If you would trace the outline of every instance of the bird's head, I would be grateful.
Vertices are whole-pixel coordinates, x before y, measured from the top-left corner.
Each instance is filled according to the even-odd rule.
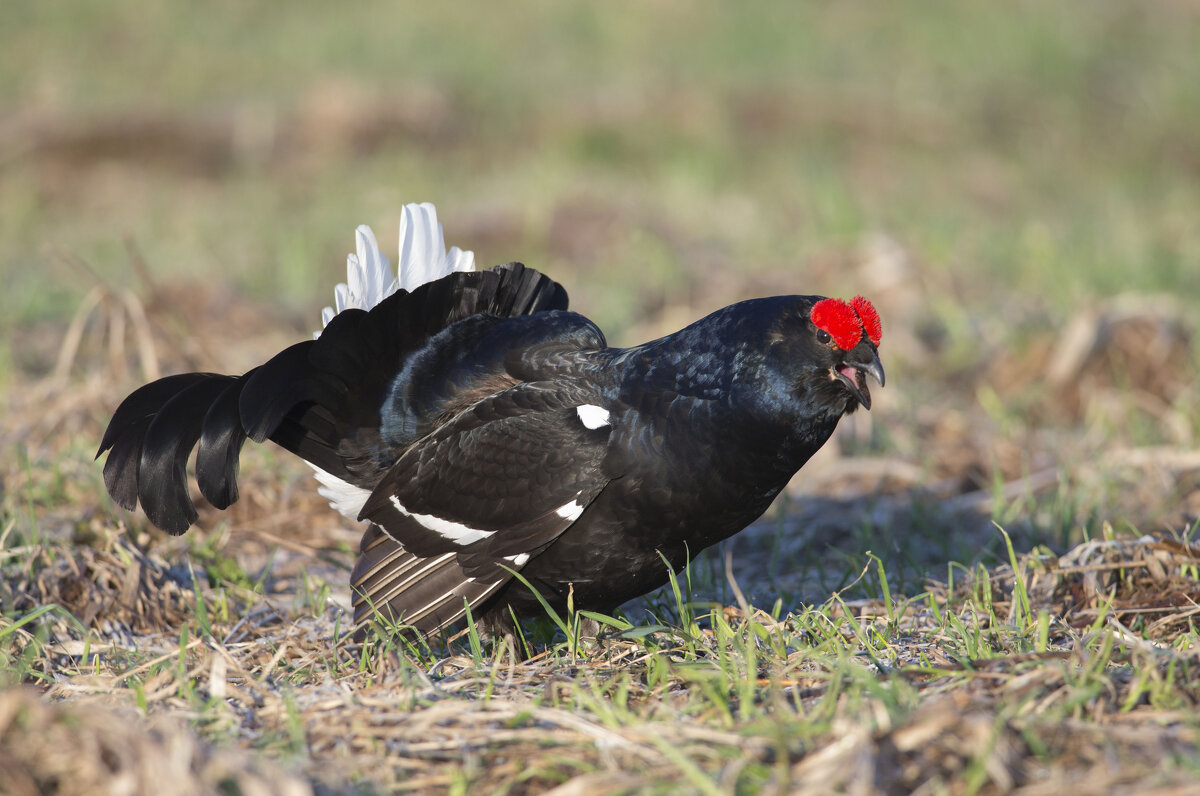
[[[870,409],[872,402],[867,376],[873,377],[882,387],[886,377],[877,351],[882,334],[879,314],[868,300],[862,297],[846,300],[816,296],[781,297],[769,334],[765,373],[773,387],[769,392],[805,416],[823,415],[831,419],[855,411],[859,405]]]
[[[859,295],[849,301],[827,297],[816,301],[808,315],[819,354],[816,360],[826,367],[824,375],[835,390],[845,390],[857,403],[849,402],[845,411],[850,412],[859,404],[869,410],[872,404],[866,376],[870,375],[883,387],[885,382],[885,375],[878,353],[882,329],[880,317],[870,301]]]

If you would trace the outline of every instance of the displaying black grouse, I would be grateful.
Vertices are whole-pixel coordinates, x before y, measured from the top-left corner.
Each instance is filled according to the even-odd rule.
[[[374,610],[426,634],[449,626],[470,610],[485,632],[508,631],[512,618],[540,614],[543,610],[514,570],[561,610],[571,590],[575,607],[605,612],[668,581],[665,559],[677,569],[700,550],[735,533],[761,515],[795,472],[827,441],[841,417],[871,403],[866,375],[883,384],[879,316],[868,301],[789,295],[746,301],[726,307],[671,335],[633,348],[611,348],[594,323],[568,310],[564,288],[534,270],[512,263],[481,271],[455,272],[409,290],[399,289],[368,310],[352,307],[335,314],[318,338],[297,343],[241,377],[195,372],[166,377],[134,391],[119,405],[100,445],[107,489],[116,502],[131,511],[139,502],[154,525],[179,535],[198,518],[187,488],[185,468],[193,446],[197,448],[195,471],[201,494],[218,509],[236,501],[239,453],[245,440],[271,440],[313,465],[336,509],[368,523],[352,578],[356,624],[368,621]]]

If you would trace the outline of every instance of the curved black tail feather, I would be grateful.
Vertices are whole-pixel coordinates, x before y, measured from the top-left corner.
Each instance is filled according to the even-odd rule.
[[[406,358],[438,332],[457,321],[476,314],[514,316],[567,307],[567,295],[560,285],[517,262],[482,271],[456,273],[408,291],[400,290],[370,310],[349,309],[336,316],[317,339],[299,342],[242,376],[192,372],[166,377],[135,390],[119,405],[103,437],[96,458],[108,451],[104,472],[106,488],[116,503],[131,511],[140,503],[153,524],[172,534],[182,534],[199,516],[187,489],[185,465],[193,447],[197,447],[196,476],[201,495],[217,508],[226,508],[238,499],[237,475],[240,452],[246,438],[259,442],[269,439],[348,483],[370,489],[398,454],[380,440],[380,409]]]

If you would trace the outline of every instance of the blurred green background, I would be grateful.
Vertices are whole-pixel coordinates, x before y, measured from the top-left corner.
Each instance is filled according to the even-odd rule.
[[[1014,314],[1065,318],[1081,303],[1127,290],[1171,292],[1194,304],[1200,287],[1200,3],[1192,2],[688,3],[669,0],[627,5],[521,2],[501,4],[62,1],[6,0],[0,7],[0,314],[4,334],[66,319],[92,283],[133,287],[138,255],[154,277],[229,281],[237,291],[312,319],[341,277],[356,223],[370,223],[391,253],[402,202],[435,202],[450,243],[474,250],[481,265],[516,259],[551,272],[617,342],[631,342],[650,317],[690,318],[748,294],[865,291],[853,268],[879,239],[903,248],[916,267],[904,277],[937,282],[925,310],[953,335],[978,323],[1009,324]]]

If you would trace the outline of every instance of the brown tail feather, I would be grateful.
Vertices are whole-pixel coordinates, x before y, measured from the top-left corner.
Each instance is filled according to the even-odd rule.
[[[373,524],[363,535],[359,557],[351,577],[355,625],[361,630],[374,617],[412,627],[420,633],[428,634],[447,627],[465,616],[467,604],[473,611],[507,582],[511,576],[480,582],[469,580],[456,560],[455,552],[425,558],[414,556]]]

